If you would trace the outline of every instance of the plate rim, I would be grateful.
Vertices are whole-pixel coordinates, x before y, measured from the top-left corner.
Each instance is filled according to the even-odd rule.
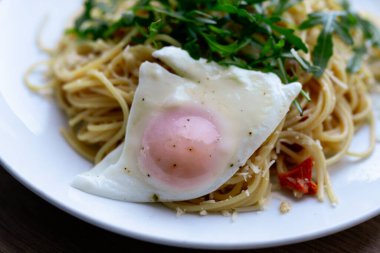
[[[380,207],[369,212],[359,218],[352,220],[346,222],[328,229],[323,229],[298,237],[294,236],[290,238],[280,239],[274,241],[258,243],[257,242],[247,243],[211,243],[213,244],[190,242],[181,242],[167,238],[139,233],[127,228],[123,229],[120,229],[106,222],[97,219],[83,213],[50,196],[45,192],[39,189],[26,179],[16,170],[7,164],[0,153],[0,166],[19,183],[45,201],[69,215],[94,226],[119,235],[129,237],[133,239],[167,246],[194,249],[227,250],[237,250],[258,249],[271,248],[308,242],[309,241],[322,238],[340,232],[358,225],[380,215]]]
[[[380,214],[380,205],[374,206],[362,215],[356,215],[356,219],[346,219],[338,225],[328,227],[328,228],[317,229],[301,236],[294,235],[282,239],[259,241],[245,242],[211,242],[211,243],[191,241],[181,241],[177,239],[173,239],[157,234],[150,233],[128,227],[117,227],[114,223],[105,221],[92,216],[82,211],[69,203],[65,203],[59,196],[39,188],[36,182],[28,179],[21,169],[9,165],[5,155],[0,152],[0,166],[10,175],[22,185],[42,199],[57,208],[70,215],[87,223],[113,233],[150,243],[154,243],[169,246],[196,249],[212,249],[217,250],[240,249],[252,249],[269,248],[293,244],[313,240],[333,234],[355,226],[368,220]],[[8,3],[13,1],[0,1],[0,8],[2,3]],[[0,89],[0,101],[4,99],[1,95]],[[7,113],[8,108],[3,109]],[[0,109],[0,114],[4,111]],[[0,135],[5,133],[0,131]],[[18,3],[16,1],[12,3]]]

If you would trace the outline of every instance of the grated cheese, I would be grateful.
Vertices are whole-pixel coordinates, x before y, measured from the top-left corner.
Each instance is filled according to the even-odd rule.
[[[317,145],[320,150],[323,150],[323,148],[319,139],[317,139],[316,142]]]
[[[238,214],[237,211],[235,211],[232,213],[231,220],[233,222],[235,222],[237,219]]]
[[[259,174],[261,171],[259,167],[254,164],[249,160],[247,162],[248,168],[252,170],[255,174]]]
[[[213,199],[209,199],[211,200],[202,201],[203,204],[210,204],[208,203],[212,204],[217,202]]]
[[[280,211],[282,214],[286,214],[287,213],[291,210],[291,206],[288,202],[284,201],[282,201],[280,205]]]
[[[185,212],[185,211],[178,207],[176,209],[176,215],[177,217],[182,216]]]
[[[248,172],[240,172],[242,173],[237,173],[237,175],[242,176],[245,182],[247,182],[247,178],[250,176]]]
[[[226,217],[230,217],[231,215],[231,213],[229,211],[225,210],[223,210],[222,213],[222,215]]]

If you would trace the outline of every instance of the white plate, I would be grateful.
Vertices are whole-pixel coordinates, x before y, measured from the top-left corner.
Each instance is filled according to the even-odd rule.
[[[294,243],[324,236],[351,227],[380,213],[380,171],[379,166],[380,146],[368,160],[356,162],[347,159],[331,169],[331,176],[334,188],[339,198],[339,204],[333,208],[326,199],[322,204],[313,198],[306,198],[300,201],[287,200],[292,202],[292,212],[282,216],[279,211],[279,202],[287,197],[275,193],[266,209],[260,212],[239,214],[236,221],[232,223],[231,218],[214,215],[203,217],[196,215],[187,215],[178,217],[171,211],[159,205],[125,203],[106,199],[86,194],[70,187],[73,177],[79,173],[89,169],[91,165],[75,153],[64,140],[59,132],[59,128],[65,125],[64,118],[51,99],[35,94],[27,89],[22,82],[23,73],[33,63],[46,57],[36,49],[35,41],[37,28],[45,15],[49,14],[50,18],[43,38],[51,46],[57,41],[66,21],[78,8],[80,1],[74,0],[32,0],[2,0],[0,4],[0,29],[2,36],[0,43],[0,156],[5,168],[22,183],[48,201],[71,214],[97,226],[131,237],[163,244],[197,248],[229,249],[256,248]],[[380,11],[380,1],[362,0],[360,7]],[[364,130],[355,141],[359,146],[368,142]]]

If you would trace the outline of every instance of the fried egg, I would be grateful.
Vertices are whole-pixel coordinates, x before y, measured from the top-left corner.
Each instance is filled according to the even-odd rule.
[[[283,84],[275,74],[246,70],[233,66],[227,67],[221,66],[214,62],[209,62],[205,59],[195,60],[184,50],[174,47],[165,47],[152,54],[169,68],[165,68],[157,63],[145,62],[140,66],[139,83],[134,98],[126,130],[125,141],[91,170],[79,175],[74,179],[73,186],[88,193],[119,200],[134,202],[170,201],[188,200],[205,195],[217,189],[229,179],[265,141],[284,118],[292,102],[301,91],[300,83]]]

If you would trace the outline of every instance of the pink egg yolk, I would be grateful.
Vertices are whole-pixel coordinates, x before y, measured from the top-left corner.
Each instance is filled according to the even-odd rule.
[[[145,130],[143,137],[142,146],[139,157],[139,161],[140,167],[143,173],[152,180],[157,180],[169,186],[179,189],[193,188],[208,181],[218,173],[218,161],[221,155],[221,139],[220,132],[211,115],[207,112],[202,110],[185,108],[177,108],[162,113],[153,119]]]

